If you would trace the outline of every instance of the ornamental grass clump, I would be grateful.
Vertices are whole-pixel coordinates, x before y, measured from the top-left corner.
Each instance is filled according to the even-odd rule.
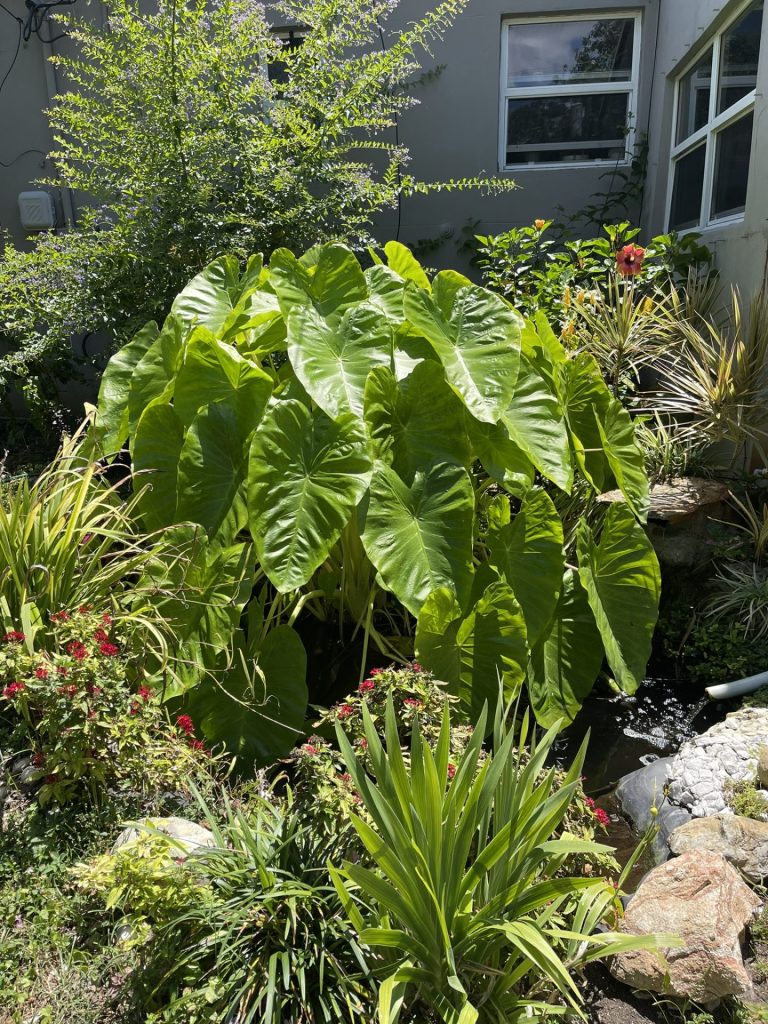
[[[528,716],[524,717],[519,736],[506,726],[503,709],[495,716],[493,752],[481,762],[482,740],[487,730],[484,710],[454,773],[450,772],[450,713],[446,706],[436,748],[432,750],[417,725],[412,734],[409,763],[401,751],[392,700],[386,710],[386,750],[367,711],[363,710],[370,771],[337,723],[337,739],[366,813],[352,818],[370,864],[347,862],[333,873],[335,885],[362,943],[373,951],[375,972],[379,980],[378,1022],[434,1019],[450,1024],[521,1022],[534,1017],[580,1015],[581,995],[571,975],[585,964],[627,949],[656,947],[656,940],[622,935],[614,930],[622,910],[615,886],[600,877],[558,877],[566,858],[579,853],[597,858],[610,850],[601,844],[556,834],[579,787],[585,744],[558,787],[555,768],[545,768],[558,726],[539,739],[528,735]],[[596,931],[604,922],[610,930]]]
[[[70,611],[63,609],[50,615],[50,640],[44,647],[29,650],[25,633],[13,629],[0,637],[0,743],[8,767],[22,757],[25,784],[34,789],[39,804],[63,804],[79,796],[101,804],[114,790],[150,793],[162,789],[183,791],[192,777],[199,776],[207,753],[182,715],[171,725],[159,700],[158,687],[135,672],[134,657],[138,640],[109,614],[84,605]]]

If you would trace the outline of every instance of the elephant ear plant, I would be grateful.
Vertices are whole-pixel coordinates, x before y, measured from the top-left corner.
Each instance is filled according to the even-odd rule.
[[[162,327],[150,322],[110,361],[103,378],[92,440],[103,455],[114,455],[127,440],[138,486],[148,483],[138,509],[153,530],[191,522],[205,529],[209,557],[238,548],[249,533],[255,551],[247,629],[224,653],[220,644],[197,646],[184,684],[192,713],[207,732],[243,753],[242,707],[268,703],[269,715],[256,715],[253,728],[269,731],[272,754],[296,738],[295,717],[307,698],[303,659],[290,635],[301,616],[316,616],[344,643],[361,637],[363,669],[372,644],[395,662],[414,656],[448,684],[468,715],[495,701],[497,673],[509,698],[525,684],[536,715],[543,724],[573,717],[590,690],[605,658],[620,687],[631,692],[642,678],[659,600],[659,565],[641,527],[649,488],[630,417],[608,391],[591,356],[568,356],[542,315],[526,323],[505,300],[449,270],[430,279],[407,248],[391,241],[365,270],[349,247],[325,244],[299,257],[277,249],[268,267],[255,255],[243,270],[231,256],[217,259],[182,290]],[[596,493],[619,487],[624,499],[611,507],[598,534],[582,522],[574,555],[568,552],[551,492],[571,492],[576,480]],[[199,674],[212,673],[216,696],[199,697]],[[247,757],[260,760],[258,740]],[[277,627],[283,640],[269,643]]]
[[[609,930],[595,931],[600,923],[620,913],[617,889],[603,877],[567,877],[567,859],[576,853],[597,857],[611,848],[562,834],[562,822],[580,781],[586,741],[559,788],[555,786],[556,769],[545,765],[558,729],[557,723],[540,739],[528,734],[528,715],[524,716],[519,737],[506,727],[500,701],[495,715],[493,754],[483,755],[486,709],[453,773],[450,764],[450,716],[446,705],[440,734],[434,750],[426,743],[416,722],[407,762],[399,744],[393,701],[386,711],[385,750],[366,708],[363,712],[371,779],[339,724],[335,733],[366,814],[352,820],[373,866],[350,862],[332,872],[334,883],[362,943],[377,953],[376,970],[380,976],[378,1024],[427,1019],[430,1009],[446,1024],[504,1024],[580,1014],[581,998],[571,973],[586,964],[626,950],[658,947],[660,938],[630,936]]]

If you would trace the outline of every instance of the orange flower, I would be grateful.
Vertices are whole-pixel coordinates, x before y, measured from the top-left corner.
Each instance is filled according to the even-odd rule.
[[[645,256],[645,250],[642,248],[633,244],[625,245],[616,255],[617,267],[618,273],[625,277],[634,276],[640,272],[642,268],[642,263]]]
[[[539,218],[534,221],[534,225],[537,230],[541,231],[544,227],[547,222],[543,219]]]

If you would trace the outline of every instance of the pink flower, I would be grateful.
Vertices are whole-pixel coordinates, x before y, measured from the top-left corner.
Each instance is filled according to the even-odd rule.
[[[67,667],[59,666],[56,669],[57,674],[62,676],[66,676],[68,673]]]
[[[450,763],[449,763],[447,767],[447,774],[449,781],[455,777],[457,770],[456,766]]]
[[[35,669],[35,675],[37,679],[42,680],[48,678],[48,670],[44,667],[39,667]]]
[[[93,606],[90,604],[84,604],[78,607],[78,614],[86,614],[92,610]],[[93,536],[89,534],[88,537]]]
[[[375,690],[376,685],[373,679],[367,679],[360,683],[359,690],[360,694],[364,695],[371,692]]]
[[[190,749],[210,756],[210,752],[205,746],[204,742],[200,739],[192,738],[189,742]]]
[[[352,704],[346,703],[338,707],[337,715],[339,719],[347,718],[355,713],[355,708]]]
[[[86,688],[88,693],[93,696],[98,696],[103,692],[101,687],[93,683],[89,683]]]
[[[195,731],[195,726],[193,721],[188,714],[182,714],[177,717],[176,722],[177,727],[184,733],[189,736],[193,735]]]
[[[361,749],[366,750],[368,749],[368,742],[366,738],[360,737],[357,742]]]
[[[15,630],[11,630],[3,635],[3,641],[7,643],[22,643],[25,639],[25,633]]]
[[[645,250],[633,244],[625,245],[616,255],[617,267],[618,273],[625,277],[637,275],[642,269],[642,263],[645,256]]]
[[[104,642],[99,645],[99,650],[101,654],[107,657],[114,657],[119,653],[119,649],[117,645],[108,642]]]
[[[423,702],[416,698],[410,697],[404,699],[403,704],[408,707],[417,710],[423,708]]]
[[[349,773],[343,773],[338,776],[341,782],[348,783],[352,783],[352,778]]]
[[[64,610],[60,610],[62,611],[55,612],[50,615],[51,622],[66,622],[70,620],[70,616],[68,612]]]
[[[16,681],[6,686],[3,690],[3,696],[8,699],[12,699],[15,695],[24,691],[26,687],[23,682]]]
[[[594,810],[595,806],[595,800],[589,797],[585,797],[585,804],[590,810]]]
[[[413,661],[411,665],[412,671],[418,673],[425,672],[423,667],[418,661]]]
[[[373,677],[380,675],[385,671],[381,667],[376,667],[371,669],[369,675]]]
[[[610,824],[610,818],[606,811],[601,808],[595,808],[593,812],[594,816],[601,826],[605,827]]]
[[[142,685],[144,686],[139,687],[138,693],[139,697],[141,697],[143,701],[147,702],[151,699],[153,695],[153,691],[148,686]]]
[[[300,748],[301,752],[310,756],[314,756],[319,753],[318,748],[311,744],[307,743],[308,744],[303,744]]]
[[[102,622],[106,625],[110,625],[113,621],[111,616],[106,613],[101,616]]]
[[[78,691],[78,687],[74,684],[68,684],[58,688],[58,693],[67,697],[72,698],[77,695]]]

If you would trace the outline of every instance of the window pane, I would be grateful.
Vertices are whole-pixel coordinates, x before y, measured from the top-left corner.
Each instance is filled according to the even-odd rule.
[[[580,21],[550,21],[533,24],[511,24],[508,29],[508,87],[533,87],[578,82],[625,82],[631,80],[633,59],[634,19],[591,19]]]
[[[507,162],[559,162],[603,159],[623,159],[626,153],[625,133],[628,120],[628,93],[607,94],[514,99],[508,100]]]
[[[759,0],[750,7],[741,18],[722,37],[721,63],[718,90],[718,113],[721,113],[756,87],[757,72],[763,13],[763,0]]]
[[[709,119],[709,107],[710,101],[713,51],[711,47],[707,53],[680,81],[678,109],[677,142],[681,142],[706,124]]]
[[[297,26],[272,30],[272,35],[281,41],[284,52],[294,50],[303,44],[306,33],[306,29]],[[287,83],[288,77],[286,62],[278,57],[268,63],[268,78],[273,83]]]
[[[700,222],[704,175],[706,146],[702,144],[690,153],[675,162],[673,193],[670,216],[670,230],[678,230],[697,226]]]
[[[745,208],[749,169],[753,122],[753,114],[751,113],[724,129],[717,134],[715,172],[712,202],[712,218],[735,215],[742,212]]]

